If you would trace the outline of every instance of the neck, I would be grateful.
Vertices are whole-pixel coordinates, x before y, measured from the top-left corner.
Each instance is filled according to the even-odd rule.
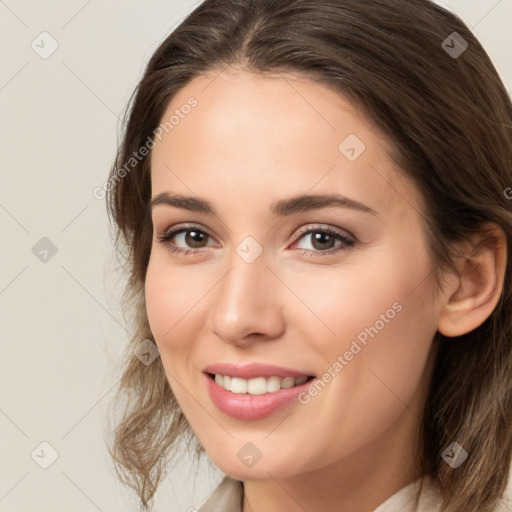
[[[328,466],[319,466],[306,473],[294,474],[290,477],[278,478],[272,477],[266,480],[248,480],[244,482],[243,512],[280,512],[284,510],[288,512],[331,512],[336,509],[346,512],[371,512],[402,488],[423,476],[416,467],[413,455],[421,444],[420,432],[425,404],[428,393],[431,374],[436,355],[435,349],[431,354],[429,363],[425,370],[428,376],[423,386],[419,386],[409,403],[404,406],[402,412],[388,427],[366,444],[343,458]]]
[[[282,479],[244,481],[244,497],[243,512],[302,512],[306,511],[327,512],[334,510],[342,510],[348,512],[371,512],[403,487],[417,480],[420,476],[415,469],[412,454],[418,440],[417,427],[413,435],[409,435],[407,444],[403,442],[412,421],[419,428],[418,419],[406,408],[399,424],[395,423],[382,435],[361,449],[333,465],[309,472]]]

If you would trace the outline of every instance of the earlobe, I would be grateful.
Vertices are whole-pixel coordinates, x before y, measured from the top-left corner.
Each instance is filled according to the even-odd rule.
[[[486,230],[473,236],[469,248],[466,252],[459,267],[459,276],[452,276],[454,286],[447,291],[446,302],[440,313],[438,321],[438,331],[445,336],[450,337],[463,335],[477,328],[491,315],[499,300],[502,292],[506,267],[507,255],[506,236],[502,229],[496,224],[487,224]]]

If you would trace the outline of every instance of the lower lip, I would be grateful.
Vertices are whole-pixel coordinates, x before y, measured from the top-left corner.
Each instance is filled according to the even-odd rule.
[[[309,385],[316,379],[311,379],[300,385],[289,388],[283,388],[278,391],[274,392],[256,395],[235,393],[230,392],[219,385],[206,372],[204,375],[209,394],[213,402],[221,411],[230,416],[238,419],[249,420],[261,419],[269,416],[295,400],[297,400],[299,395],[306,390]]]

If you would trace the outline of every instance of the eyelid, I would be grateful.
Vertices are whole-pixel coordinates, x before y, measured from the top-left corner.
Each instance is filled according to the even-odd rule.
[[[198,231],[205,234],[214,240],[215,238],[207,229],[202,226],[198,224],[186,224],[179,224],[165,229],[161,234],[156,236],[156,239],[160,242],[165,243],[167,238],[172,237],[187,231]]]
[[[303,234],[312,232],[317,231],[325,231],[330,232],[336,235],[344,238],[349,239],[355,242],[356,241],[356,237],[352,235],[349,231],[329,225],[323,224],[315,224],[311,225],[307,225],[305,228],[300,228],[296,235],[295,239],[298,239]]]
[[[356,237],[346,230],[328,225],[314,224],[309,224],[299,229],[291,245],[295,245],[300,240],[303,235],[318,231],[327,233],[340,238],[345,246],[353,246],[357,241]],[[211,238],[216,239],[206,228],[198,224],[190,224],[184,223],[165,229],[162,234],[155,236],[158,242],[168,245],[172,245],[169,240],[184,232],[196,230],[204,234]],[[196,248],[188,248],[172,247],[173,252],[186,254],[202,252],[210,247]],[[321,256],[322,255],[326,256],[337,252],[344,249],[338,249],[334,248],[321,251],[317,251],[305,249],[298,249],[305,252]]]
[[[294,242],[303,234],[313,231],[331,231],[337,235],[352,239],[354,241],[356,241],[356,237],[351,233],[346,230],[342,230],[339,228],[327,225],[317,224],[307,225],[299,229],[295,237]],[[156,238],[162,238],[172,234],[177,234],[183,231],[196,229],[198,231],[203,232],[212,238],[215,238],[206,228],[198,224],[183,224],[179,224],[163,230],[162,234]],[[343,231],[348,234],[346,235],[342,232]]]

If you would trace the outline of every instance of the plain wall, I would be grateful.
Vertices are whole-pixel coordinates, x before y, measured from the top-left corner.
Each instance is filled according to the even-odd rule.
[[[93,189],[104,184],[115,153],[119,119],[147,61],[158,44],[199,2],[181,0],[171,1],[57,0],[46,2],[33,0],[0,2],[0,128],[1,187],[0,192],[0,306],[2,355],[0,361],[0,512],[95,512],[125,512],[138,509],[134,496],[117,481],[105,448],[104,431],[106,409],[119,376],[115,371],[128,336],[115,293],[122,285],[112,272],[112,252],[104,200],[94,198]],[[509,91],[512,84],[512,29],[512,0],[454,0],[443,2],[471,26],[493,60]],[[223,476],[203,462],[196,471],[186,460],[165,479],[156,498],[154,511],[185,511],[198,506]],[[50,463],[53,449],[58,457],[46,470],[39,466]],[[40,57],[51,50],[55,40],[59,48],[47,58]]]

